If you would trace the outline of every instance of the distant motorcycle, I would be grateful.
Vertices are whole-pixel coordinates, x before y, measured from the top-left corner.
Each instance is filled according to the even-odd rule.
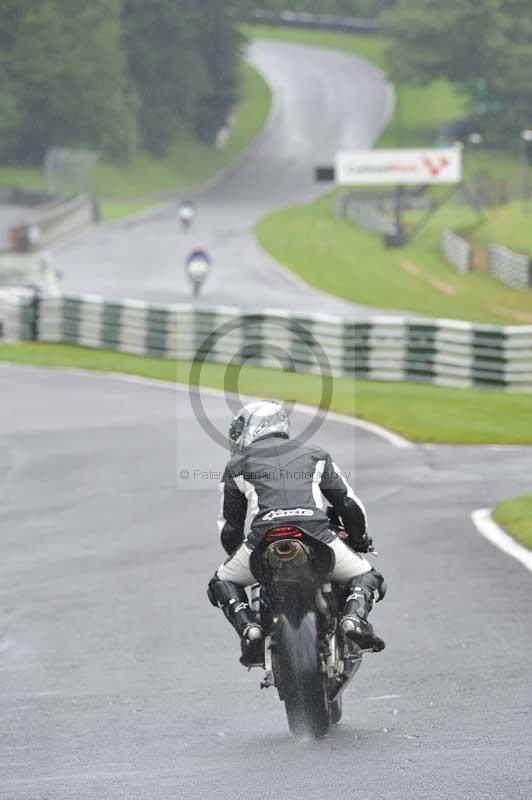
[[[289,729],[296,736],[307,734],[317,738],[324,736],[331,726],[339,722],[342,714],[342,693],[361,665],[364,652],[343,633],[340,622],[345,589],[329,580],[334,564],[334,556],[330,548],[294,525],[280,525],[268,531],[261,545],[251,552],[250,567],[257,584],[251,588],[251,606],[264,632],[264,648],[262,662],[252,665],[265,668],[265,676],[260,688],[277,687],[280,699],[284,702]]]
[[[192,223],[195,216],[196,211],[194,203],[191,201],[185,200],[180,203],[179,210],[179,216],[181,223],[182,229],[185,231],[189,229]]]
[[[192,250],[186,260],[185,265],[187,276],[192,285],[193,296],[198,298],[203,284],[211,270],[212,266],[211,259],[207,251],[202,248]]]

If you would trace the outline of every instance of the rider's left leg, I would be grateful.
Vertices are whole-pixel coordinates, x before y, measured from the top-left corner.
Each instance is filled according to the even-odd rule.
[[[244,586],[225,579],[220,579],[220,569],[210,581],[208,589],[208,596],[212,604],[221,608],[226,618],[239,635],[241,641],[242,653],[241,662],[246,666],[263,662],[263,633],[262,628],[258,623],[253,612],[248,603],[248,599]]]

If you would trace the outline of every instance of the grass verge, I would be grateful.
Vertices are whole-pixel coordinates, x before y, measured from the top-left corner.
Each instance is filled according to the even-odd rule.
[[[526,322],[532,323],[532,292],[525,290],[514,290],[479,271],[461,276],[448,265],[439,252],[440,231],[446,227],[475,227],[479,217],[470,209],[447,206],[436,215],[418,237],[399,250],[386,249],[379,237],[353,224],[336,218],[335,209],[337,194],[333,193],[306,206],[298,206],[270,214],[258,223],[256,233],[261,246],[313,286],[332,294],[372,307],[400,309],[429,316],[463,319],[481,322],[516,324]]]
[[[504,205],[488,209],[483,212],[484,221],[471,227],[462,226],[462,232],[478,250],[477,259],[482,262],[487,246],[495,242],[506,246],[523,253],[532,253],[532,236],[531,229],[532,207],[530,203],[523,206],[522,202],[515,201]],[[453,206],[453,211],[456,217],[455,226],[460,232],[461,215],[464,210]]]
[[[501,502],[494,509],[493,516],[496,522],[504,528],[517,540],[527,548],[532,549],[532,495],[529,495]]]
[[[380,424],[414,441],[441,443],[474,444],[532,444],[532,427],[530,423],[532,408],[532,395],[507,393],[499,390],[453,389],[406,383],[386,383],[336,378],[333,385],[332,410]],[[189,383],[190,362],[179,362],[65,345],[37,343],[0,344],[0,361],[55,367],[78,368],[108,372],[121,372],[154,379]],[[245,367],[240,370],[235,368],[234,377],[241,393],[302,402],[314,406],[320,405],[322,385],[318,376],[253,367]],[[227,376],[227,367],[206,362],[201,373],[201,385],[222,389]]]
[[[125,201],[103,201],[100,206],[101,220],[109,222],[140,213],[154,207],[154,203],[138,201],[139,202],[123,200]]]
[[[394,84],[396,95],[396,109],[394,117],[377,142],[377,147],[426,147],[434,144],[440,127],[468,115],[468,99],[447,80],[432,81],[425,86],[417,87],[396,84],[393,74],[389,77]],[[243,26],[242,30],[249,39],[266,38],[334,49],[360,56],[374,63],[386,73],[389,69],[386,54],[390,40],[384,35],[345,34],[321,31],[289,29],[259,25]],[[519,195],[522,187],[522,165],[519,152],[519,136],[515,137],[513,154],[471,145],[467,145],[464,155],[464,171],[467,181],[478,175],[485,175],[508,184],[512,192]]]
[[[332,222],[332,201],[326,200],[304,208],[291,209],[268,217],[256,229],[261,244],[279,260],[318,288],[355,301],[383,308],[402,308],[428,315],[470,319],[475,321],[514,323],[532,322],[532,297],[529,292],[516,292],[503,286],[486,275],[486,244],[497,242],[523,252],[532,252],[532,237],[527,220],[529,214],[516,202],[487,211],[482,222],[470,208],[449,203],[435,217],[416,241],[398,253],[383,249],[377,236],[355,227]],[[439,80],[422,87],[396,86],[396,114],[376,145],[379,147],[410,146],[429,146],[434,143],[440,126],[467,114],[466,99],[448,81]],[[337,49],[364,57],[386,70],[387,37],[248,26],[244,32],[251,38],[263,37]],[[480,176],[489,176],[492,181],[507,183],[511,195],[519,191],[522,180],[517,141],[515,156],[471,146],[464,150],[464,172],[467,180]],[[463,278],[457,275],[439,254],[440,231],[446,226],[465,234],[475,248],[479,273]],[[399,264],[406,259],[429,278],[410,276]],[[448,289],[431,285],[431,279],[448,284]],[[410,222],[416,222],[416,215],[410,215]]]
[[[94,182],[96,193],[102,202],[104,219],[115,219],[148,206],[162,193],[191,186],[214,175],[233,161],[251,142],[263,127],[270,110],[271,96],[268,86],[256,70],[244,62],[242,68],[242,101],[238,110],[234,126],[224,147],[220,149],[202,144],[189,136],[178,136],[169,154],[163,158],[157,158],[145,152],[139,152],[129,163],[122,165],[101,162],[95,167]],[[44,187],[44,177],[42,171],[34,168],[9,166],[0,166],[0,184],[38,189]]]

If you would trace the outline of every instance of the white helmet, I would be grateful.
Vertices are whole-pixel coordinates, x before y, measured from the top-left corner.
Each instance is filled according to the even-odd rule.
[[[273,401],[255,401],[245,405],[232,420],[229,430],[229,438],[232,451],[240,450],[263,438],[273,435],[288,439],[290,435],[290,421],[288,415],[280,403]]]

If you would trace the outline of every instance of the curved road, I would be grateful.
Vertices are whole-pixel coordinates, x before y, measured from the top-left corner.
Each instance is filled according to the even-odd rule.
[[[0,563],[0,693],[3,704],[0,759],[0,800],[143,800],[276,798],[394,800],[484,800],[495,797],[529,800],[532,793],[531,735],[532,585],[528,571],[477,536],[469,514],[502,498],[530,490],[532,448],[418,447],[400,449],[365,431],[329,418],[317,437],[336,455],[368,505],[372,531],[381,552],[378,564],[390,582],[389,596],[373,616],[389,645],[383,654],[368,659],[345,698],[344,723],[322,742],[296,742],[289,736],[281,705],[273,691],[259,692],[260,671],[246,674],[237,662],[237,638],[205,598],[205,584],[222,557],[215,530],[217,478],[228,453],[209,439],[193,415],[187,393],[161,384],[25,367],[0,366],[2,413],[0,417],[0,517],[3,547]],[[67,290],[168,302],[185,298],[185,285],[176,264],[198,236],[217,254],[216,270],[203,300],[243,304],[318,308],[353,314],[354,307],[299,286],[258,249],[248,231],[266,210],[314,196],[319,191],[310,178],[315,161],[327,161],[339,146],[371,144],[389,112],[389,91],[380,72],[358,59],[338,53],[263,42],[254,46],[251,56],[276,89],[276,103],[269,126],[242,161],[201,195],[198,228],[186,238],[177,231],[174,208],[160,210],[142,221],[104,227],[60,250]],[[224,431],[230,411],[216,394],[204,392],[205,414]],[[309,420],[298,412],[296,426]]]
[[[372,146],[393,111],[393,93],[382,72],[365,60],[337,51],[263,40],[252,44],[248,57],[272,86],[273,106],[268,125],[239,162],[196,196],[199,212],[191,232],[182,234],[177,219],[177,202],[136,220],[104,225],[57,250],[56,264],[64,273],[64,292],[94,293],[117,299],[131,298],[163,303],[190,300],[190,289],[184,275],[183,263],[189,250],[201,243],[214,257],[214,268],[201,300],[209,304],[312,309],[352,314],[357,306],[315,291],[296,279],[259,248],[251,232],[256,221],[272,209],[310,200],[324,190],[312,180],[315,165],[330,162],[339,148]]]
[[[318,436],[348,471],[356,471],[356,486],[368,504],[372,532],[382,553],[378,564],[390,582],[388,599],[373,614],[389,645],[382,655],[369,657],[346,696],[343,724],[322,742],[295,742],[287,732],[282,707],[272,690],[259,692],[259,671],[246,674],[237,662],[237,640],[221,616],[205,600],[205,583],[222,556],[215,531],[216,475],[176,482],[176,469],[221,471],[227,454],[204,435],[192,415],[187,394],[164,385],[149,385],[110,377],[1,366],[3,412],[0,422],[2,557],[0,564],[0,688],[1,702],[0,799],[111,800],[200,800],[212,796],[225,800],[289,798],[311,800],[360,797],[369,800],[485,800],[496,797],[529,800],[532,789],[531,735],[532,585],[528,571],[477,536],[469,512],[505,496],[529,490],[532,456],[531,448],[417,447],[398,449],[372,434],[329,420]],[[222,399],[206,393],[205,411],[217,426],[226,426],[228,411]]]

